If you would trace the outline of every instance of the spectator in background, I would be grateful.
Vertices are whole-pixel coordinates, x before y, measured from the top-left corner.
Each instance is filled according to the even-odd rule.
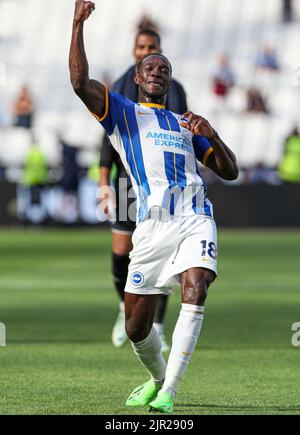
[[[258,113],[269,114],[270,112],[267,106],[267,104],[266,100],[259,89],[255,87],[252,87],[248,89],[247,94],[247,105],[246,112],[249,113]]]
[[[64,192],[72,194],[77,194],[78,187],[79,181],[79,171],[80,169],[77,162],[77,154],[78,148],[68,144],[63,139],[59,139],[62,145],[63,163],[63,175],[60,183],[63,188]]]
[[[216,96],[224,99],[228,94],[230,90],[234,85],[235,80],[233,71],[230,65],[228,57],[224,54],[221,54],[218,58],[218,65],[213,78],[213,91]]]
[[[60,181],[60,185],[62,189],[61,203],[59,208],[60,214],[58,218],[60,221],[66,224],[73,224],[77,223],[79,216],[78,201],[77,197],[79,182],[79,174],[80,170],[79,166],[77,162],[77,156],[78,148],[68,144],[61,137],[60,140],[63,151],[62,153],[63,157],[63,175]]]
[[[80,178],[78,190],[79,207],[80,211],[80,216],[82,221],[91,225],[99,224],[99,221],[106,221],[106,216],[101,211],[102,208],[98,207],[99,203],[98,198],[98,186],[100,175],[100,171],[98,159],[97,159],[88,167],[86,174],[83,174]]]
[[[34,103],[29,91],[29,89],[25,86],[23,86],[20,91],[19,95],[18,95],[16,100],[13,105],[14,122],[13,125],[17,127],[21,127],[30,129],[32,126],[33,117],[34,109]]]
[[[293,0],[282,0],[282,21],[286,23],[291,22],[293,21],[294,17]]]
[[[34,186],[41,187],[47,183],[48,179],[48,174],[47,161],[46,157],[40,147],[34,142],[31,146],[27,153],[25,163],[23,178],[23,182],[25,186],[30,187]]]
[[[47,215],[44,192],[48,182],[48,171],[47,158],[33,137],[33,142],[26,155],[24,166],[24,170],[21,184],[18,188],[17,200],[18,204],[18,214],[21,219],[27,222],[38,224],[42,223],[46,219]]]
[[[249,184],[258,184],[278,185],[282,182],[279,180],[276,168],[271,167],[267,166],[262,162],[258,162],[254,167],[248,168],[244,170],[244,183]]]
[[[255,60],[255,66],[258,68],[275,72],[279,71],[280,68],[275,49],[271,46],[270,45],[266,45],[262,47],[262,48],[257,54]]]
[[[300,183],[300,136],[298,127],[295,127],[286,139],[284,147],[284,152],[282,160],[278,168],[280,177],[283,181],[293,183]]]

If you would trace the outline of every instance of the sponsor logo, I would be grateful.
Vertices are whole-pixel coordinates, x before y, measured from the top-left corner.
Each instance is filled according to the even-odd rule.
[[[170,148],[171,147],[188,152],[192,152],[193,148],[192,149],[192,144],[190,140],[182,134],[180,135],[169,134],[165,133],[149,132],[146,135],[146,139],[150,139],[155,146],[159,146],[166,147]]]
[[[138,114],[141,115],[151,115],[151,113],[138,111]]]
[[[131,283],[135,286],[141,286],[144,282],[144,277],[142,273],[138,272],[133,272],[131,276]]]

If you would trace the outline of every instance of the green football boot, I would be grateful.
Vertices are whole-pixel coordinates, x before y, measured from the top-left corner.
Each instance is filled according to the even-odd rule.
[[[172,396],[170,393],[166,392],[159,392],[157,396],[153,401],[149,403],[149,411],[155,411],[167,414],[172,413],[174,405],[174,401]]]
[[[139,386],[134,390],[128,398],[126,402],[126,406],[138,407],[147,405],[152,401],[154,400],[157,395],[158,392],[161,388],[161,384],[155,384],[153,380],[151,378],[150,380]]]

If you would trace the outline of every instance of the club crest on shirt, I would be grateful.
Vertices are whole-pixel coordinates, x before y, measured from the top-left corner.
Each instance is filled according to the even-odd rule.
[[[131,283],[135,286],[141,286],[144,282],[144,277],[142,273],[138,272],[133,272],[131,276]]]

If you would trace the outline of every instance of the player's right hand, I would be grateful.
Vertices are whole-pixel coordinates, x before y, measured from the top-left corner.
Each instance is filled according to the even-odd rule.
[[[95,3],[88,1],[80,0],[76,0],[75,5],[74,22],[77,23],[82,23],[87,20],[95,9]]]

